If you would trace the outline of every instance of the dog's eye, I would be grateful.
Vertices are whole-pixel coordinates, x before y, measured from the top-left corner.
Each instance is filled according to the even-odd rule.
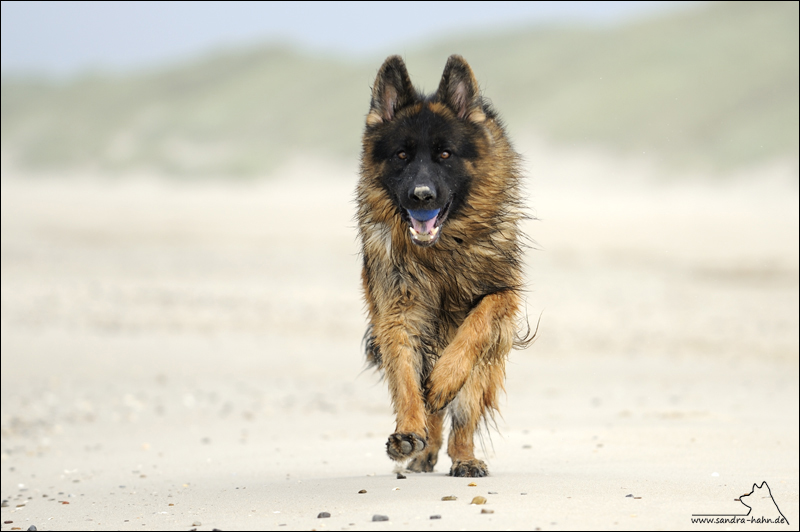
[[[449,151],[445,150],[440,153],[440,158],[443,159],[448,159],[451,155],[451,153]]]
[[[397,157],[402,160],[403,160],[407,159],[408,155],[407,154],[404,150],[400,150],[397,154]]]

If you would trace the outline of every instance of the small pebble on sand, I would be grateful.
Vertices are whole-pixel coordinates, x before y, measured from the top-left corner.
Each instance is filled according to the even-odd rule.
[[[328,512],[320,512],[317,517],[318,518],[330,518],[331,516],[332,515]]]
[[[373,522],[380,521],[386,521],[390,520],[388,516],[375,514],[374,516],[373,514],[372,520]]]

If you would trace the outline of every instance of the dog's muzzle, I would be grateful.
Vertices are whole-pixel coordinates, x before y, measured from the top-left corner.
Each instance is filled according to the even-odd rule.
[[[421,210],[406,210],[410,227],[409,228],[412,241],[416,244],[425,247],[433,245],[439,238],[442,225],[446,218],[449,212],[450,202],[443,209]]]

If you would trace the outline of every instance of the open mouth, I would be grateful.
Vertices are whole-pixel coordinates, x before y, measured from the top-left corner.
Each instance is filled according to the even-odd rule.
[[[412,241],[416,244],[424,247],[433,245],[438,239],[440,235],[440,230],[449,213],[451,202],[448,202],[443,209],[423,210],[403,210],[404,217],[409,224],[409,229]]]

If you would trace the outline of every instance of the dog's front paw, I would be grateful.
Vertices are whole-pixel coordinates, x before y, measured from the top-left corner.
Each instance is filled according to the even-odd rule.
[[[467,380],[473,368],[473,364],[470,358],[463,355],[463,349],[452,345],[445,349],[441,357],[434,366],[424,386],[425,400],[428,412],[433,413],[439,412],[452,402]]]
[[[424,438],[414,433],[395,433],[389,436],[386,446],[389,457],[396,461],[403,461],[421,452],[426,446],[426,442]]]
[[[455,397],[458,390],[453,391],[452,388],[448,390],[433,386],[429,384],[424,388],[425,398],[425,403],[427,411],[432,414],[436,413],[444,409]]]
[[[428,412],[435,413],[440,411],[453,401],[463,385],[469,373],[469,368],[459,368],[455,371],[447,372],[440,369],[436,366],[425,385],[424,391],[425,395],[425,401]]]
[[[483,461],[476,459],[471,459],[469,460],[457,460],[453,462],[450,472],[450,476],[459,477],[485,477],[489,474],[487,465]]]

